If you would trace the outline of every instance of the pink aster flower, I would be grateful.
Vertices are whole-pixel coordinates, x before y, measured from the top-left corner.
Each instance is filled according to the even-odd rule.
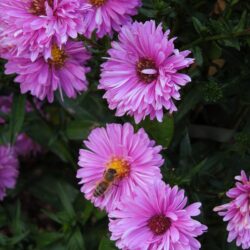
[[[236,181],[237,179],[236,186],[228,191],[227,196],[232,200],[228,203],[214,208],[214,212],[218,212],[219,215],[224,217],[223,220],[228,222],[227,231],[229,231],[228,242],[231,242],[236,239],[236,244],[239,248],[240,245],[243,249],[250,249],[250,177],[248,178],[245,172],[241,170],[241,175],[235,177]]]
[[[191,52],[187,50],[181,52],[173,46],[175,38],[169,39],[169,31],[163,33],[162,26],[156,26],[154,21],[148,21],[144,23],[135,22],[129,25],[123,26],[119,35],[119,42],[112,42],[112,48],[108,50],[109,57],[107,62],[102,65],[102,73],[99,88],[106,91],[104,97],[108,101],[110,110],[117,109],[116,116],[122,116],[126,114],[134,117],[137,124],[149,114],[152,120],[156,117],[158,121],[162,121],[163,117],[163,108],[167,109],[171,113],[177,110],[173,100],[180,100],[180,88],[191,81],[190,76],[178,72],[193,63],[193,59],[187,57]]]
[[[28,58],[24,56],[22,57],[15,57],[9,58],[6,68],[5,73],[10,74],[17,73],[18,75],[14,80],[20,84],[22,94],[29,92],[41,100],[47,98],[49,102],[53,102],[54,98],[54,91],[59,90],[62,98],[62,91],[70,98],[75,98],[78,92],[86,91],[87,87],[87,82],[85,74],[91,69],[85,66],[86,62],[90,57],[89,53],[87,51],[83,46],[82,42],[76,42],[70,41],[63,45],[61,49],[57,46],[53,44],[51,55],[52,53],[52,58],[47,60],[41,55],[33,62]]]
[[[6,146],[1,145],[0,148],[0,200],[4,200],[3,199],[6,195],[6,189],[10,189],[15,187],[17,176],[18,178],[18,166],[19,164],[17,159],[12,149]]]
[[[153,185],[149,186],[144,189],[134,189],[135,197],[124,196],[117,208],[109,213],[110,222],[109,227],[111,234],[111,239],[116,241],[117,246],[121,249],[132,250],[195,250],[200,249],[201,246],[196,237],[202,235],[206,231],[207,227],[191,217],[201,214],[199,208],[202,204],[198,203],[194,203],[186,207],[187,201],[183,190],[178,190],[177,185],[173,188],[161,181],[156,181]]]
[[[44,53],[46,59],[50,57],[52,43],[56,43],[60,47],[67,42],[68,38],[76,38],[78,33],[83,33],[84,29],[83,21],[82,17],[84,13],[91,5],[78,0],[1,0],[0,5],[0,12],[5,14],[0,17],[8,24],[8,30],[6,30],[6,34],[14,40],[17,47],[17,54],[30,52],[30,56],[33,62],[38,57],[40,52]]]
[[[13,42],[13,39],[5,32],[8,30],[8,26],[5,21],[0,18],[0,57],[2,58],[6,58],[11,54],[14,49],[15,51],[15,46]]]
[[[162,157],[159,153],[163,147],[155,146],[155,142],[150,139],[142,128],[136,134],[131,124],[127,123],[123,125],[117,124],[109,124],[104,128],[97,128],[92,131],[85,143],[87,149],[80,149],[79,164],[80,168],[77,173],[77,178],[80,178],[81,190],[85,195],[86,199],[91,200],[96,207],[104,208],[109,211],[116,207],[118,201],[129,195],[132,195],[133,191],[138,188],[147,186],[156,179],[161,179],[160,167],[163,163]]]
[[[12,96],[0,96],[0,111],[5,114],[8,114],[10,112],[12,103]],[[5,123],[5,119],[1,117],[0,118],[0,125]]]
[[[24,133],[20,133],[22,134],[19,134],[16,140],[15,147],[15,151],[18,156],[26,157],[30,155],[35,155],[42,151],[41,146],[33,141],[31,138]]]
[[[85,33],[84,35],[90,38],[93,31],[96,31],[97,36],[100,38],[107,34],[111,36],[113,32],[113,30],[118,32],[122,25],[126,24],[132,21],[131,16],[137,15],[137,11],[141,4],[141,0],[129,0],[131,1],[123,0],[83,0],[85,3],[90,3],[91,7],[84,16]]]

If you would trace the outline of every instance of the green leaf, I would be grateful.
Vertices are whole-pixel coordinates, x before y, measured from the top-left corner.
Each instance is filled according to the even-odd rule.
[[[228,250],[236,250],[240,249],[236,246],[235,242],[231,242],[233,243],[227,244],[228,246]]]
[[[37,247],[40,249],[42,249],[56,242],[57,241],[62,239],[63,238],[63,234],[62,233],[54,232],[42,232],[37,235],[36,243],[37,241]]]
[[[185,172],[183,172],[182,176],[180,175],[178,179],[179,179],[178,184],[190,183],[190,182],[194,176],[198,175],[202,175],[204,173],[208,174],[210,172],[210,168],[211,168],[220,162],[222,158],[222,154],[218,154],[211,157],[205,159],[201,161],[197,164],[191,167],[187,168]]]
[[[81,218],[82,218],[81,221],[82,225],[84,225],[90,217],[91,216],[94,209],[94,207],[92,203],[88,202],[87,203],[86,201],[85,206],[83,210]]]
[[[156,141],[158,145],[162,145],[166,149],[169,145],[172,139],[174,131],[174,121],[172,116],[166,115],[165,115],[163,119],[163,121],[164,122],[152,121],[148,118],[146,118],[142,123],[141,121],[140,127],[143,127],[150,136],[150,137]]]
[[[181,160],[182,158],[186,158],[191,157],[192,153],[192,148],[190,138],[188,132],[186,132],[185,135],[182,140],[180,146],[180,156]]]
[[[219,47],[217,43],[213,42],[212,44],[211,42],[211,47],[209,51],[209,59],[211,59],[211,60],[220,58],[222,54],[222,48],[220,46]]]
[[[82,140],[86,138],[91,130],[95,127],[99,125],[99,124],[92,121],[82,120],[76,120],[69,122],[66,129],[66,134],[70,140]]]
[[[89,109],[84,109],[84,105],[83,107],[81,103],[86,97],[86,93],[83,94],[78,96],[77,99],[72,100],[72,99],[65,97],[63,102],[60,96],[57,96],[57,99],[60,104],[62,107],[66,112],[74,117],[80,117],[81,119],[94,120],[95,120],[95,114],[89,112]]]
[[[67,249],[70,250],[84,250],[85,248],[84,239],[82,234],[79,228],[76,228],[76,229],[71,236],[67,242]]]
[[[238,24],[234,27],[234,31],[237,32],[243,31],[247,23],[247,19],[248,15],[247,10],[246,10],[242,13],[241,18]]]
[[[141,14],[150,18],[151,16],[152,18],[156,15],[157,11],[153,10],[151,10],[144,8],[140,8],[139,10]]]
[[[24,230],[24,226],[22,221],[21,210],[21,205],[19,200],[16,204],[14,212],[15,213],[12,221],[12,229],[15,233],[16,234],[21,234]]]
[[[184,98],[181,103],[179,107],[178,106],[178,111],[175,115],[175,122],[179,122],[183,117],[197,105],[202,98],[202,94],[200,86],[195,86]]]
[[[5,235],[1,233],[0,234],[0,246],[2,246],[6,244],[8,240],[8,237]],[[0,250],[5,250],[2,248],[0,248]]]
[[[47,217],[56,222],[59,224],[63,224],[63,222],[59,217],[57,214],[44,210],[41,211],[47,216]]]
[[[203,58],[201,48],[196,46],[193,50],[194,58],[195,56],[195,61],[197,64],[197,65],[201,66],[203,63]]]
[[[40,144],[43,146],[48,148],[57,155],[65,162],[69,162],[73,165],[72,166],[76,167],[76,165],[75,161],[72,156],[68,147],[64,141],[59,137],[57,132],[51,129],[44,121],[40,120],[35,120],[31,123],[30,123],[28,128],[27,129],[28,134],[33,138]]]
[[[24,95],[14,95],[13,97],[13,101],[12,106],[10,120],[9,128],[10,132],[10,143],[13,145],[18,134],[22,128],[24,120],[25,114],[25,108],[26,96]]]
[[[69,217],[73,219],[76,215],[72,204],[71,205],[71,200],[69,196],[68,198],[68,193],[64,186],[59,183],[57,184],[57,188],[59,196],[59,197],[63,206],[65,210],[69,216]]]
[[[232,6],[237,4],[240,0],[231,0],[231,4],[230,2],[231,6]]]
[[[198,33],[200,34],[205,32],[206,30],[207,32],[207,27],[201,23],[201,22],[198,18],[194,17],[192,17],[192,19],[193,25],[195,29],[197,32]]]
[[[103,237],[99,245],[99,246],[98,250],[117,250],[117,248],[115,246],[114,242],[108,239],[107,237],[103,236]]]
[[[29,231],[26,231],[21,234],[15,235],[15,236],[11,238],[9,243],[12,245],[14,245],[20,242],[27,237],[30,233]]]

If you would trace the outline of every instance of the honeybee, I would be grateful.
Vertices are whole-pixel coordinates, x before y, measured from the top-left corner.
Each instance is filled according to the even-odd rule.
[[[94,191],[94,197],[98,197],[103,195],[107,190],[109,187],[115,180],[117,176],[117,171],[115,169],[109,168],[104,173],[103,178],[97,185]]]

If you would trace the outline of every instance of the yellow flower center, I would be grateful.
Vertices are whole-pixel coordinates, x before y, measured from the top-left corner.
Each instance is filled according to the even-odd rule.
[[[118,177],[121,178],[126,177],[129,173],[130,169],[130,165],[127,161],[122,158],[118,157],[113,157],[107,164],[107,169],[112,169],[116,170],[117,174]]]
[[[107,0],[90,0],[90,3],[94,6],[99,7],[103,5],[106,1]]]
[[[49,63],[59,68],[63,67],[66,59],[67,57],[67,56],[64,50],[63,49],[59,49],[58,46],[54,45],[53,44],[51,53],[52,55],[52,59],[49,59]]]
[[[35,15],[38,16],[42,15],[46,15],[46,13],[45,4],[46,0],[33,0],[31,3],[31,5],[29,9],[29,11],[30,13]],[[48,4],[51,6],[53,6],[53,0],[47,0]]]

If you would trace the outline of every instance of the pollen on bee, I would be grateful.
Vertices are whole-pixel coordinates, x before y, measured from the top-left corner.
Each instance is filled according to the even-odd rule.
[[[107,164],[107,169],[115,169],[117,173],[117,176],[120,178],[126,177],[129,173],[130,169],[130,165],[127,160],[123,159],[125,158],[117,157],[112,157],[112,158]]]

